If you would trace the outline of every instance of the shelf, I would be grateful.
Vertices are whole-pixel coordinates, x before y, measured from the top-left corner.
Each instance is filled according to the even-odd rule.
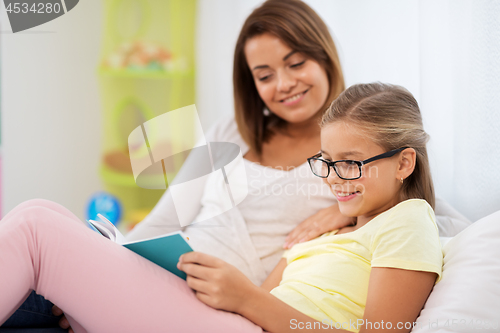
[[[171,79],[188,78],[194,78],[194,70],[184,71],[179,71],[171,72],[159,71],[137,70],[116,70],[104,68],[98,68],[98,74],[103,77],[118,78],[146,79],[162,79],[167,80]]]
[[[139,188],[134,179],[134,174],[115,171],[113,169],[101,164],[99,172],[102,179],[106,182],[113,185]],[[165,184],[165,179],[163,174],[159,174],[157,175],[152,175],[142,176],[142,180],[146,183],[153,184]]]

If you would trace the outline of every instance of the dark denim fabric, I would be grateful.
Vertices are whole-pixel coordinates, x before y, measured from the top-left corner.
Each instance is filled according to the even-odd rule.
[[[60,316],[54,316],[52,313],[52,303],[34,292],[32,292],[26,300],[20,307],[1,327],[4,328],[33,328],[54,327],[58,327]]]

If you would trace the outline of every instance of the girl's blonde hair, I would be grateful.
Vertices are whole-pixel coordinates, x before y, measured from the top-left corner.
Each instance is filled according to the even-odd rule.
[[[401,201],[413,198],[425,199],[434,209],[435,197],[426,146],[429,136],[424,130],[420,111],[416,100],[408,90],[400,86],[380,83],[353,85],[343,92],[328,108],[321,121],[321,128],[337,121],[346,121],[361,128],[372,141],[387,151],[403,147],[412,147],[416,152],[416,164],[413,173],[405,179],[400,192]]]
[[[250,148],[260,155],[262,150],[262,144],[268,140],[273,133],[271,128],[275,129],[287,124],[284,120],[273,114],[267,117],[263,116],[264,103],[260,97],[256,88],[253,77],[246,60],[244,49],[246,42],[253,37],[268,33],[272,34],[280,39],[293,50],[302,53],[318,62],[326,71],[329,84],[329,93],[325,103],[318,112],[323,112],[327,107],[345,88],[343,75],[335,44],[326,25],[314,10],[300,0],[268,0],[253,11],[244,23],[237,41],[234,54],[233,83],[235,118],[240,134]]]

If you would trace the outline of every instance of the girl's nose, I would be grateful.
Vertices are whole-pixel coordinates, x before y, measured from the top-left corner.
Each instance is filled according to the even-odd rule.
[[[342,184],[346,181],[342,179],[338,177],[338,176],[333,168],[331,168],[328,177],[327,176],[326,181],[329,185],[333,185]]]

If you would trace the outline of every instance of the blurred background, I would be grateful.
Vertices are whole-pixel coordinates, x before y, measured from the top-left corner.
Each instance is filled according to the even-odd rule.
[[[86,218],[89,200],[102,190],[117,197],[123,209],[122,220],[137,222],[154,206],[163,191],[141,189],[135,185],[127,155],[127,137],[130,132],[145,121],[170,110],[195,103],[205,132],[218,120],[233,113],[232,84],[232,60],[234,47],[242,22],[262,0],[85,0],[60,18],[23,32],[12,34],[3,2],[0,6],[0,28],[1,210],[2,216],[22,201],[39,197],[59,202],[82,218]],[[500,147],[500,2],[492,0],[349,0],[305,0],[320,15],[330,28],[339,49],[347,85],[363,82],[381,81],[403,85],[412,92],[420,103],[427,131],[431,136],[429,147],[433,175],[438,194],[471,220],[476,220],[500,209]],[[192,128],[183,128],[189,134]]]

